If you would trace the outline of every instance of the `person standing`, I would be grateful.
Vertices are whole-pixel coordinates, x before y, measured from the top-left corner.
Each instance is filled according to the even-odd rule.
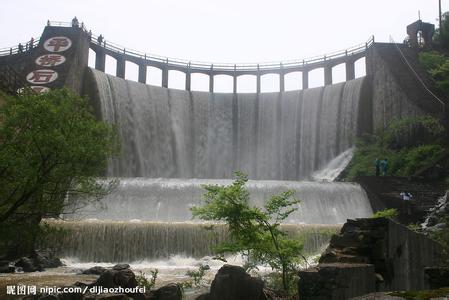
[[[403,210],[408,214],[406,215],[411,215],[412,211],[412,207],[411,203],[413,196],[410,192],[404,191],[400,193],[400,195],[403,201]]]
[[[377,157],[374,162],[375,168],[375,176],[380,176],[381,161],[380,161]]]
[[[79,22],[76,16],[72,19],[72,27],[78,28],[79,26]]]
[[[380,169],[382,176],[387,176],[388,172],[388,159],[386,158],[380,161]]]

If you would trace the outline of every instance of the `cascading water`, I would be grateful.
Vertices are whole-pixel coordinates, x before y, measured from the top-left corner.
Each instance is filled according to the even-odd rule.
[[[97,206],[91,205],[70,216],[68,222],[50,222],[52,226],[64,228],[66,233],[59,241],[64,255],[83,261],[121,262],[146,261],[180,255],[196,258],[212,254],[212,246],[228,237],[224,226],[216,226],[214,235],[204,229],[204,224],[191,219],[190,207],[201,203],[203,184],[230,184],[236,170],[247,173],[251,179],[247,184],[253,204],[261,206],[268,197],[279,192],[292,189],[301,201],[297,211],[291,215],[284,226],[292,234],[304,238],[306,251],[316,252],[327,243],[330,237],[347,218],[366,217],[372,213],[366,194],[359,185],[346,183],[297,182],[297,180],[314,178],[333,179],[347,162],[357,128],[358,109],[364,78],[325,87],[279,93],[247,94],[233,94],[184,91],[151,86],[120,79],[92,69],[99,93],[94,98],[101,106],[101,115],[104,120],[117,125],[122,142],[122,155],[109,163],[108,176],[121,178],[119,187]]]
[[[85,207],[72,217],[76,219],[93,219],[123,221],[134,220],[164,222],[187,222],[193,219],[189,208],[201,204],[202,196],[204,192],[203,185],[230,185],[231,180],[178,179],[122,178],[118,187],[112,194],[105,197],[101,203]],[[255,205],[262,207],[265,200],[271,196],[290,189],[295,192],[294,196],[300,200],[297,211],[290,215],[285,223],[298,224],[342,224],[349,218],[363,217],[371,214],[371,208],[364,191],[358,184],[344,183],[331,183],[282,181],[250,181],[246,184],[250,195],[250,201]]]
[[[351,147],[357,127],[358,105],[364,78],[357,79],[344,83],[305,90],[280,93],[236,94],[193,92],[161,88],[128,81],[92,70],[98,87],[103,119],[118,125],[123,145],[122,155],[109,168],[109,176],[164,178],[232,178],[235,169],[247,173],[251,179],[276,180],[295,180],[309,178],[313,172],[323,167],[340,153]]]

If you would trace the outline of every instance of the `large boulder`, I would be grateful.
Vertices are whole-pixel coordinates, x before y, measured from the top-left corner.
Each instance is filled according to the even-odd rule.
[[[104,273],[107,269],[103,267],[99,266],[95,266],[83,271],[82,270],[82,274],[89,275],[100,275]]]
[[[252,277],[240,266],[225,265],[219,269],[211,285],[210,293],[207,299],[214,300],[260,300],[265,299],[264,292],[263,293],[264,284],[261,279]]]
[[[43,269],[60,267],[64,265],[59,258],[55,257],[53,253],[54,252],[52,252],[48,250],[37,250],[31,257],[36,265],[40,265],[38,266]]]
[[[153,300],[182,300],[182,289],[179,284],[171,283],[156,290],[148,293],[149,297],[146,299]]]
[[[25,272],[30,272],[43,271],[43,268],[38,264],[36,264],[34,260],[30,258],[26,257],[23,257],[16,261],[15,266],[16,267],[20,268]]]

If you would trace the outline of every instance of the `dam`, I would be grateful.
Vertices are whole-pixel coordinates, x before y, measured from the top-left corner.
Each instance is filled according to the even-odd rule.
[[[333,180],[349,161],[351,149],[357,137],[384,127],[395,118],[407,115],[419,115],[429,111],[436,114],[442,110],[424,94],[404,87],[404,81],[413,82],[413,77],[402,76],[403,80],[399,80],[396,72],[405,70],[406,66],[392,69],[386,59],[386,53],[400,59],[396,45],[377,43],[372,38],[366,44],[323,57],[286,63],[241,65],[205,64],[151,56],[119,47],[111,43],[102,43],[85,29],[50,22],[36,46],[27,52],[0,56],[0,65],[8,65],[21,79],[18,86],[24,81],[38,92],[65,86],[89,98],[98,118],[115,125],[122,143],[121,155],[110,160],[106,174],[110,178],[119,178],[120,182],[116,190],[100,202],[64,216],[65,221],[47,221],[54,227],[64,229],[65,235],[53,242],[61,247],[60,255],[84,262],[138,262],[165,259],[179,255],[196,259],[213,254],[213,245],[227,238],[226,228],[217,223],[212,238],[204,229],[205,224],[192,219],[190,207],[201,204],[204,184],[230,184],[236,170],[246,173],[251,180],[248,184],[252,203],[260,207],[271,195],[291,189],[301,201],[296,212],[283,225],[290,233],[299,235],[304,241],[306,252],[317,252],[328,243],[330,236],[346,219],[371,216],[372,210],[368,197],[360,186],[352,183],[318,182],[316,174],[335,174],[327,180]],[[261,93],[260,76],[273,73],[279,75],[280,92]],[[214,93],[214,79],[216,75],[232,75],[234,84],[232,93]],[[237,78],[244,75],[257,76],[256,93],[237,93]],[[168,73],[171,69],[186,73],[185,90],[168,89]],[[194,72],[209,75],[209,92],[191,91],[191,76]],[[290,72],[302,72],[302,90],[284,91],[284,76]],[[149,65],[162,70],[162,83],[161,87],[146,85],[146,69]],[[309,88],[308,73],[318,67],[324,70],[324,87]],[[138,82],[124,80],[126,61],[134,62],[139,68]],[[333,84],[332,67],[343,63],[346,68],[346,82]],[[365,56],[367,76],[359,78],[354,77],[354,62]],[[104,73],[106,55],[114,57],[117,64],[115,76]],[[59,55],[58,64],[45,64],[44,55]],[[89,48],[96,53],[95,68],[88,68]]]

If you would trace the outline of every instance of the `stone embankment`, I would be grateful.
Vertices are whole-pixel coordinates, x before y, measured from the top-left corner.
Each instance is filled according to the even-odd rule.
[[[425,236],[410,230],[406,227],[391,220],[383,218],[377,219],[365,219],[349,220],[343,227],[340,233],[332,238],[329,246],[321,257],[318,266],[300,272],[299,291],[302,300],[322,300],[326,299],[343,300],[375,292],[403,290],[421,290],[429,287],[429,281],[425,274],[425,268],[436,266],[440,263],[443,250],[441,245]]]

